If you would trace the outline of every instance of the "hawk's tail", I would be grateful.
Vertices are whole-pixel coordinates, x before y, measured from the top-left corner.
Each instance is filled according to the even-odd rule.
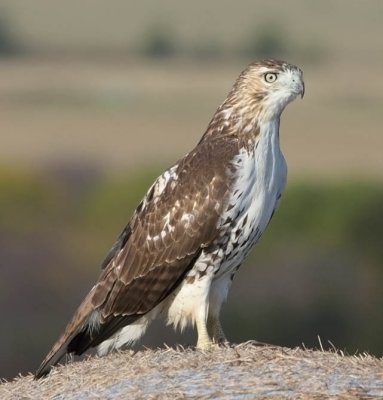
[[[90,300],[89,295],[80,306],[62,334],[44,360],[35,374],[35,379],[38,379],[48,374],[52,367],[57,364],[66,353],[73,353],[76,355],[80,355],[90,348],[98,345],[109,338],[124,326],[133,322],[140,317],[136,315],[130,316],[121,316],[115,317],[101,323],[99,311],[95,310]]]
[[[39,367],[35,374],[35,379],[38,379],[48,374],[52,367],[57,364],[66,353],[73,351],[73,350],[68,349],[73,339],[82,331],[87,331],[90,324],[90,318],[94,309],[91,303],[87,297],[77,310],[63,333],[53,346],[48,354]]]

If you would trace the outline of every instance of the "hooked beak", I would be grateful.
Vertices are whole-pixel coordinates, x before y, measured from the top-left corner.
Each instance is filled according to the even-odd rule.
[[[305,85],[303,81],[302,82],[301,95],[301,99],[303,99],[305,92]]]

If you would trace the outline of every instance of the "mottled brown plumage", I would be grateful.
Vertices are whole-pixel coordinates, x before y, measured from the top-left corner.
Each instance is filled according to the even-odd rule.
[[[107,323],[111,316],[122,315],[139,315],[148,312],[174,289],[174,284],[181,279],[200,250],[209,246],[217,234],[216,225],[229,190],[231,182],[225,167],[238,150],[237,140],[224,141],[214,140],[204,142],[178,163],[175,171],[178,177],[176,185],[168,184],[160,197],[149,195],[143,207],[135,213],[129,226],[131,234],[123,247],[105,269],[96,286],[91,300],[94,307],[100,310],[103,324]],[[181,219],[185,211],[192,212],[194,208],[194,220],[186,222]],[[164,217],[169,213],[169,226],[174,226],[174,231],[164,230]],[[150,239],[146,238],[149,231]],[[156,191],[155,185],[151,190]]]
[[[107,258],[97,283],[81,305],[63,334],[46,358],[37,372],[37,378],[46,373],[45,367],[57,353],[58,349],[69,341],[68,346],[69,351],[79,355],[89,348],[96,346],[127,323],[148,312],[171,292],[185,275],[202,249],[208,247],[217,235],[216,225],[230,187],[230,172],[226,166],[238,151],[239,141],[233,136],[224,141],[219,138],[211,140],[205,140],[176,164],[177,185],[168,184],[159,197],[155,194],[160,183],[156,182],[149,190],[147,196],[136,210],[129,225],[126,227]],[[81,328],[93,310],[98,310],[101,318],[100,326],[96,331]],[[163,218],[170,211],[169,225],[174,226],[174,232],[165,231],[165,236],[161,237],[163,230]],[[181,219],[185,211],[192,212],[192,206],[199,213],[194,213],[195,219],[186,225]],[[148,231],[152,239],[147,238]]]
[[[52,365],[56,364],[65,353],[81,354],[90,347],[97,346],[120,332],[122,328],[140,320],[146,330],[147,321],[142,322],[142,317],[153,312],[161,305],[171,311],[174,325],[178,324],[183,315],[176,315],[179,305],[173,301],[182,288],[181,283],[189,285],[208,283],[207,289],[215,275],[220,276],[220,265],[226,266],[222,274],[229,273],[231,277],[262,232],[260,226],[252,226],[244,210],[252,204],[247,188],[243,198],[239,184],[249,184],[237,173],[243,168],[240,154],[254,157],[261,133],[260,128],[274,111],[266,107],[268,96],[273,94],[262,79],[265,70],[300,73],[296,67],[279,61],[265,60],[251,65],[240,75],[224,103],[219,107],[201,140],[195,148],[157,179],[137,208],[131,220],[121,234],[103,262],[101,275],[36,373],[37,378],[49,372]],[[212,315],[195,318],[201,338],[206,339],[206,320],[212,321],[213,337],[219,341],[224,337],[217,318],[223,297],[217,292],[211,300]],[[244,198],[251,203],[240,206],[235,201],[242,202]],[[267,216],[258,223],[265,224],[271,216]],[[206,286],[201,286],[202,296]],[[277,112],[281,112],[285,104]]]

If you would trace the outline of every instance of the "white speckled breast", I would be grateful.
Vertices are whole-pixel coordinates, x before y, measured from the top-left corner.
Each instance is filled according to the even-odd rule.
[[[217,275],[221,275],[238,268],[262,234],[266,228],[275,210],[278,206],[280,198],[286,184],[287,166],[279,145],[279,120],[262,125],[255,147],[251,150],[242,149],[240,153],[233,161],[238,174],[234,184],[233,193],[228,203],[227,209],[223,215],[221,222],[223,230],[229,235],[224,251],[224,256]]]

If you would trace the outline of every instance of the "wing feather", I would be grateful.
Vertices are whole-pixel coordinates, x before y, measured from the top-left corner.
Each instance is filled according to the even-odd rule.
[[[210,244],[217,236],[219,216],[229,193],[232,182],[227,166],[238,151],[238,141],[227,139],[225,140],[210,140],[202,143],[172,168],[173,174],[164,185],[163,180],[167,172],[159,178],[149,191],[143,205],[133,217],[129,227],[124,230],[130,232],[129,236],[115,258],[111,258],[106,270],[108,277],[106,283],[102,275],[94,291],[95,306],[100,309],[103,323],[107,323],[111,317],[118,315],[128,315],[143,314],[149,311],[165,298],[174,287],[174,282],[178,282],[192,266],[191,261],[200,250]],[[112,289],[110,289],[109,278],[115,281]],[[159,191],[161,185],[165,186]]]
[[[136,210],[130,222],[122,232],[102,263],[102,272],[96,284],[80,306],[63,333],[51,350],[36,373],[36,378],[43,376],[67,352],[82,353],[90,347],[97,346],[124,326],[133,322],[142,315],[150,311],[173,291],[192,267],[204,248],[208,247],[219,234],[219,226],[220,214],[229,196],[233,179],[231,161],[239,150],[238,138],[229,136],[215,138],[210,135],[200,142],[194,150],[156,180]],[[99,320],[94,324],[94,314]]]

